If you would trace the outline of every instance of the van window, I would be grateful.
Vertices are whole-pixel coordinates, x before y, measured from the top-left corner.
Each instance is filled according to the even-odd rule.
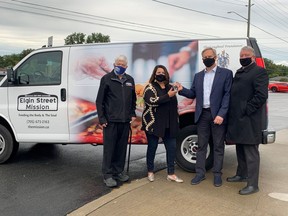
[[[0,82],[6,75],[6,73],[1,71],[0,72]]]
[[[52,52],[38,53],[32,56],[28,59],[18,68],[16,72],[16,76],[18,81],[18,84],[23,85],[59,85],[61,82],[62,55],[62,51],[54,51]]]

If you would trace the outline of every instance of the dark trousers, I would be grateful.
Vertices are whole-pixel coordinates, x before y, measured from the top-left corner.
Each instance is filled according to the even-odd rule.
[[[175,169],[174,164],[176,153],[176,138],[170,138],[168,133],[166,129],[166,131],[165,136],[162,138],[165,146],[166,151],[167,171],[168,175],[170,175],[174,174]],[[146,133],[148,144],[146,157],[147,167],[148,172],[154,172],[154,161],[157,148],[158,147],[159,137],[155,136],[156,135]]]
[[[104,141],[103,150],[103,156],[102,171],[104,179],[106,179],[123,172],[124,169],[126,156],[130,124],[128,123],[121,123],[109,122],[106,128],[104,128],[103,132],[104,138],[103,136]]]
[[[248,177],[247,182],[247,186],[251,186],[258,187],[259,174],[260,160],[259,149],[259,145],[241,144],[236,144],[236,151],[238,164],[237,169],[236,175],[244,177]]]
[[[199,119],[197,124],[198,142],[198,147],[196,155],[197,158],[196,163],[196,174],[201,176],[205,175],[206,171],[205,165],[206,163],[206,157],[208,144],[210,136],[212,135],[213,141],[213,149],[210,150],[213,151],[214,158],[212,171],[215,176],[221,176],[222,172],[224,153],[224,142],[226,130],[226,125],[222,124],[223,125],[218,125],[214,124],[213,120],[214,120],[211,114],[210,110],[203,109],[202,113]]]

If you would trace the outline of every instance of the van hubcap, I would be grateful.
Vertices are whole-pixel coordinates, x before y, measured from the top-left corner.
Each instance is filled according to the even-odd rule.
[[[187,137],[183,140],[182,145],[181,152],[183,157],[188,161],[194,163],[196,163],[196,154],[198,146],[198,136],[196,135],[192,135]]]
[[[5,146],[5,141],[3,137],[3,136],[0,135],[0,153],[1,155],[4,150]]]

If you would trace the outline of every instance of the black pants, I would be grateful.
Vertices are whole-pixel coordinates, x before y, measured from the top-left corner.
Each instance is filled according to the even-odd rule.
[[[208,144],[210,136],[212,135],[213,141],[213,149],[210,150],[213,151],[214,158],[212,171],[215,176],[222,176],[222,171],[224,155],[224,142],[226,130],[226,125],[218,125],[214,124],[213,120],[214,120],[211,114],[210,110],[203,109],[202,113],[199,120],[197,124],[198,142],[198,147],[196,155],[197,158],[196,163],[196,175],[205,175],[206,171],[205,167],[206,161],[206,157]]]
[[[104,137],[103,156],[102,171],[104,179],[106,179],[123,172],[125,165],[125,163],[127,148],[129,133],[130,123],[121,123],[109,122],[106,128],[104,128],[103,133]]]
[[[176,147],[176,138],[171,138],[169,135],[169,128],[168,130],[166,129],[165,135],[162,139],[164,143],[166,151],[167,171],[168,175],[173,175],[175,172],[175,168],[174,163],[175,165]],[[159,139],[160,138],[152,134],[150,134],[146,132],[147,142],[148,140],[147,154],[146,152],[147,168],[148,172],[154,172],[154,163],[156,151],[158,146]]]
[[[248,177],[247,186],[251,186],[258,187],[259,175],[260,160],[259,149],[259,145],[241,144],[236,144],[236,151],[238,164],[237,169],[236,175],[238,175],[244,177]]]

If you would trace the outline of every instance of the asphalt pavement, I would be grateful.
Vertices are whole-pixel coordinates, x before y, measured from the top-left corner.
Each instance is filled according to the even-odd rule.
[[[211,171],[207,171],[206,179],[198,185],[191,185],[190,182],[195,174],[186,172],[176,166],[176,174],[184,180],[184,183],[180,183],[170,182],[166,180],[166,170],[162,170],[154,174],[156,178],[154,182],[150,182],[145,178],[135,180],[111,191],[111,192],[99,198],[68,214],[68,216],[127,216],[133,215],[146,216],[176,215],[181,216],[191,215],[195,216],[199,215],[212,216],[231,216],[235,215],[252,216],[288,216],[288,165],[287,161],[288,147],[288,129],[284,129],[276,133],[276,143],[260,146],[261,163],[260,167],[259,192],[251,195],[239,195],[238,191],[247,185],[244,183],[231,183],[225,181],[226,177],[235,175],[236,163],[235,146],[226,146],[223,173],[223,185],[220,187],[214,187],[213,182],[213,175]]]

